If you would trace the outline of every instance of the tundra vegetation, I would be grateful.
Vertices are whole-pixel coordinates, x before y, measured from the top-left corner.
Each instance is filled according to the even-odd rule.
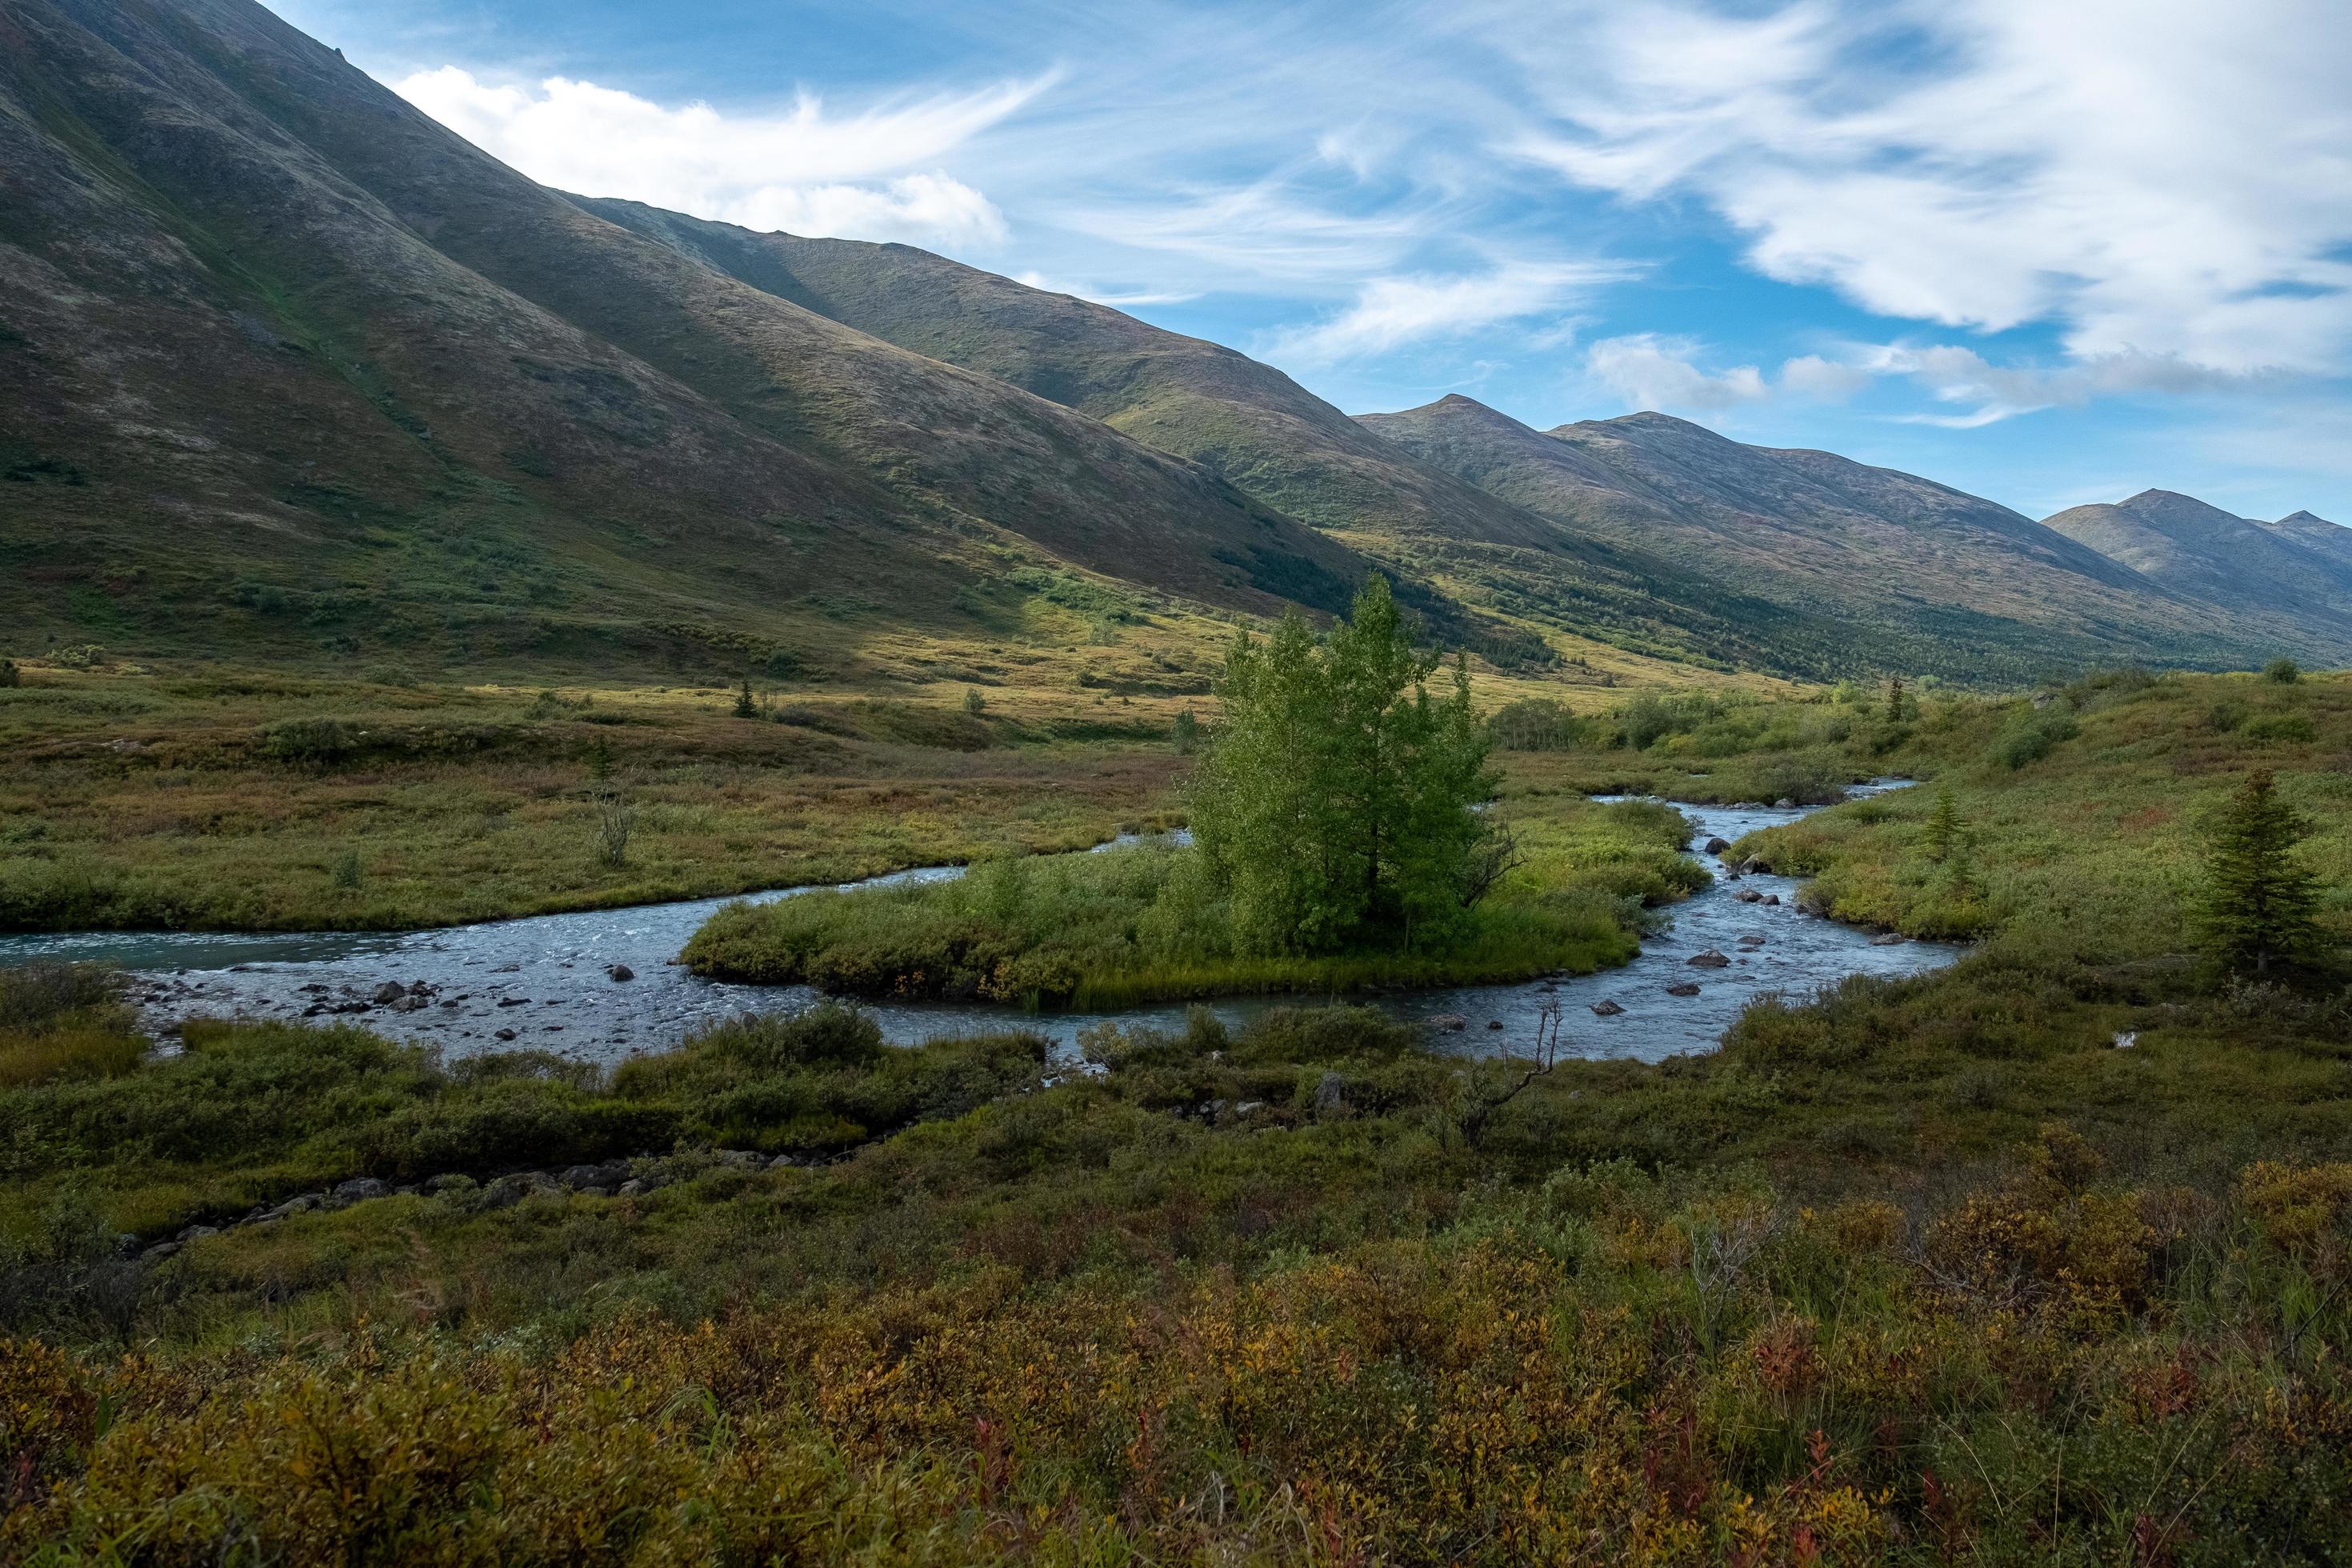
[[[1621,864],[1624,900],[1675,855],[1657,808],[1580,804],[1590,788],[1773,799],[1882,770],[1930,776],[1933,787],[1847,803],[1734,847],[1811,878],[1817,905],[1900,931],[1970,933],[1976,951],[1947,971],[1757,1004],[1713,1055],[1650,1064],[1578,1058],[1579,1026],[1552,1069],[1443,1054],[1372,1008],[1277,1010],[1245,1029],[1095,1030],[1080,1072],[1022,1033],[892,1047],[849,1006],[725,1026],[604,1073],[535,1054],[444,1061],[351,1027],[199,1023],[176,1055],[150,1056],[102,975],[18,970],[0,984],[1,1556],[35,1561],[1662,1562],[2331,1562],[2352,1552],[2352,1019],[2338,956],[2352,928],[2351,682],[2121,672],[2004,700],[1878,689],[1804,702],[1659,695],[1632,744],[1627,710],[1575,714],[1568,745],[1496,752],[1498,804],[1528,863]],[[2279,864],[2311,879],[2305,941],[2231,950],[2206,920],[2261,772],[2284,822]],[[1165,866],[1164,851],[1007,861],[1048,879],[1064,865]]]

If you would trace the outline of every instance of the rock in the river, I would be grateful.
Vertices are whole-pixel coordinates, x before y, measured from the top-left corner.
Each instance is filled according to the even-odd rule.
[[[1665,994],[1680,997],[1695,996],[1700,994],[1701,987],[1695,982],[1683,981],[1672,984],[1664,987]]]
[[[1717,950],[1710,948],[1690,957],[1686,962],[1689,965],[1710,968],[1727,967],[1730,962],[1727,956]]]
[[[1738,901],[1751,904],[1762,903],[1765,895],[1751,888],[1743,888],[1733,895]]]
[[[409,995],[420,997],[430,996],[436,988],[421,978],[411,982],[407,989]]]
[[[494,1037],[500,1041],[509,1042],[517,1038],[517,1032],[511,1028],[500,1028],[495,1032]]]
[[[608,977],[614,982],[626,982],[635,979],[635,972],[625,964],[617,963],[607,967]]]
[[[1501,1031],[1505,1026],[1502,1021],[1498,1019],[1490,1019],[1486,1027],[1491,1031]]]
[[[1790,797],[1783,796],[1774,802],[1775,809],[1795,809],[1797,803]]]
[[[1605,1017],[1622,1015],[1625,1010],[1622,1005],[1612,999],[1609,999],[1591,1005],[1591,1010],[1594,1015]]]
[[[499,1007],[506,1007],[529,1005],[530,998],[515,997],[501,997],[498,1003]]]
[[[1460,1032],[1467,1028],[1467,1019],[1459,1014],[1441,1013],[1430,1016],[1426,1020],[1426,1026],[1433,1031],[1445,1032]]]
[[[1757,874],[1769,869],[1760,858],[1751,856],[1743,861],[1738,868],[1744,874]]]
[[[388,1005],[402,999],[406,994],[405,988],[396,982],[387,980],[378,986],[373,994],[373,1001],[379,1005]]]
[[[1704,847],[1704,852],[1710,855],[1721,856],[1731,847],[1730,842],[1719,837],[1714,837],[1709,838]]]
[[[1767,894],[1761,901],[1764,905],[1774,907],[1780,906],[1782,901],[1779,894]]]
[[[1870,945],[1878,946],[1886,946],[1904,944],[1908,939],[1899,932],[1886,932],[1871,938]]]

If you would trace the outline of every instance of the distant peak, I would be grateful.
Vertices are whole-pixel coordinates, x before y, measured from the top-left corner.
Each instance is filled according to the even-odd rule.
[[[1468,421],[1525,428],[1508,416],[1464,395],[1454,392],[1425,405],[1391,414],[1374,414],[1359,416],[1370,420],[1388,419],[1440,418],[1455,421]]]
[[[2331,521],[2320,517],[2307,510],[2299,510],[2278,520],[2278,526],[2305,526],[2335,527],[2339,526]]]

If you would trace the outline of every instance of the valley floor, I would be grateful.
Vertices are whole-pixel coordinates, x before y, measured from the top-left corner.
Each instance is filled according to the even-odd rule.
[[[1857,770],[1920,773],[1927,787],[1843,805],[1738,847],[1814,876],[1813,898],[1862,919],[1978,938],[1976,953],[1940,973],[1757,1005],[1713,1056],[1624,1062],[1464,1062],[1371,1011],[1304,1008],[1233,1030],[1097,1031],[1077,1074],[1019,1033],[892,1048],[849,1010],[721,1026],[605,1075],[530,1053],[448,1064],[351,1028],[198,1025],[179,1057],[147,1060],[101,982],[17,975],[0,987],[1,1556],[31,1561],[556,1562],[2341,1562],[2352,1550],[2352,1016],[2333,959],[2260,980],[2213,972],[2183,917],[2214,808],[2257,767],[2308,817],[2328,945],[2352,933],[2351,682],[2123,674],[2025,699],[1760,705],[1683,700],[1646,741],[1514,755],[1507,806],[1604,787],[1753,795]],[[1929,831],[1946,788],[1953,835]]]

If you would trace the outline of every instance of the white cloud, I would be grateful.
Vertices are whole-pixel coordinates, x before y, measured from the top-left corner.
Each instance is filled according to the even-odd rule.
[[[2225,371],[2341,372],[2352,351],[2352,35],[2338,0],[1897,0],[1843,5],[1800,0],[1761,15],[1685,3],[1579,10],[1566,25],[1510,39],[1551,121],[1510,144],[1577,183],[1638,200],[1684,191],[1707,201],[1747,235],[1753,265],[1783,281],[1829,284],[1874,312],[1995,331],[2038,320],[2060,323],[2067,350],[2086,360],[2141,357]]]
[[[1047,292],[1064,294],[1113,308],[1184,302],[1199,297],[1192,292],[1107,289],[1090,285],[1059,280],[1033,269],[1014,274],[1014,280],[1027,287]]]
[[[1003,215],[980,191],[943,173],[923,169],[1017,111],[1047,85],[1047,79],[1003,83],[978,91],[897,101],[846,115],[830,114],[822,100],[803,94],[785,114],[728,116],[702,102],[674,108],[594,83],[551,76],[531,88],[485,83],[462,68],[446,67],[410,75],[395,84],[396,90],[453,130],[541,183],[582,195],[626,196],[709,218],[816,236],[963,243],[1002,240],[1007,229]]]
[[[1525,319],[1555,312],[1596,286],[1630,276],[1624,268],[1601,264],[1510,263],[1483,273],[1449,276],[1407,275],[1377,278],[1361,287],[1351,303],[1321,321],[1273,333],[1263,345],[1268,357],[1289,362],[1319,364],[1381,353],[1410,343],[1459,336]]]
[[[1802,355],[1785,361],[1780,374],[1780,384],[1790,394],[1826,402],[1841,401],[1865,388],[1874,379],[1873,372],[1862,366],[1817,355]]]
[[[1591,377],[1636,409],[1715,412],[1768,397],[1769,389],[1757,366],[1741,365],[1717,374],[1705,371],[1695,363],[1702,349],[1692,339],[1642,333],[1603,339],[1588,347],[1585,368]]]
[[[1997,366],[1971,349],[1952,345],[1885,344],[1857,349],[1847,368],[1870,374],[1906,376],[1945,404],[1975,405],[1963,414],[1898,416],[1909,422],[1957,429],[1977,428],[2013,416],[2055,406],[2079,405],[2099,396],[2241,390],[2271,379],[2262,375],[2237,376],[2206,368],[2179,357],[2129,353],[2093,356],[2053,366],[2021,363]]]

